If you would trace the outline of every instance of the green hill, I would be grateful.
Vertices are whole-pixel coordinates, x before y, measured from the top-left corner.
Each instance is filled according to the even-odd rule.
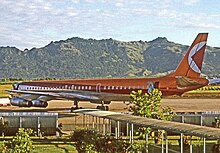
[[[84,39],[75,37],[65,40],[52,42],[45,47],[22,51],[14,47],[0,47],[0,78],[22,78],[27,79],[50,78],[60,78],[64,79],[71,78],[83,78],[106,77],[124,77],[147,76],[161,74],[165,74],[170,71],[174,70],[187,50],[188,46],[183,45],[170,42],[165,38],[160,37],[154,40],[148,42],[144,41],[123,42],[112,39],[97,40],[93,39]],[[207,47],[207,50],[203,67],[203,74],[210,76],[219,76],[220,72],[220,66],[219,62],[220,54],[220,48]]]

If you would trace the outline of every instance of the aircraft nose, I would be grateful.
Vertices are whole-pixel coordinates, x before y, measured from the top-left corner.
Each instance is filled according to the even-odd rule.
[[[14,90],[18,90],[19,83],[14,84],[12,85]]]

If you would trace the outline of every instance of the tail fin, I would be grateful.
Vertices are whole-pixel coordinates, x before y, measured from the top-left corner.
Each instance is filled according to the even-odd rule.
[[[202,66],[206,45],[208,34],[209,33],[199,33],[196,38],[192,44],[188,49],[187,53],[186,54],[182,60],[173,74],[170,75],[180,76],[195,77],[197,78],[200,77]]]

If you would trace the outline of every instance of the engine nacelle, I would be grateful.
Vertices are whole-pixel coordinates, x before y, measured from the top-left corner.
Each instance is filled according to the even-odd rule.
[[[10,99],[10,101],[11,105],[15,106],[24,107],[31,107],[32,106],[32,102],[26,100],[18,97],[14,97]]]
[[[32,106],[35,107],[44,107],[44,108],[48,106],[48,103],[40,100],[38,99],[30,101],[32,102]]]

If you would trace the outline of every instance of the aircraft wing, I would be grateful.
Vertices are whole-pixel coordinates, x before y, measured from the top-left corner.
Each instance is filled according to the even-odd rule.
[[[46,96],[50,99],[63,99],[89,101],[124,101],[129,101],[131,100],[129,95],[119,94],[112,94],[101,92],[96,92],[77,90],[67,90],[59,91],[55,90],[43,91],[30,91],[14,90],[8,90],[8,92],[12,93],[16,93],[24,95],[31,95]]]

